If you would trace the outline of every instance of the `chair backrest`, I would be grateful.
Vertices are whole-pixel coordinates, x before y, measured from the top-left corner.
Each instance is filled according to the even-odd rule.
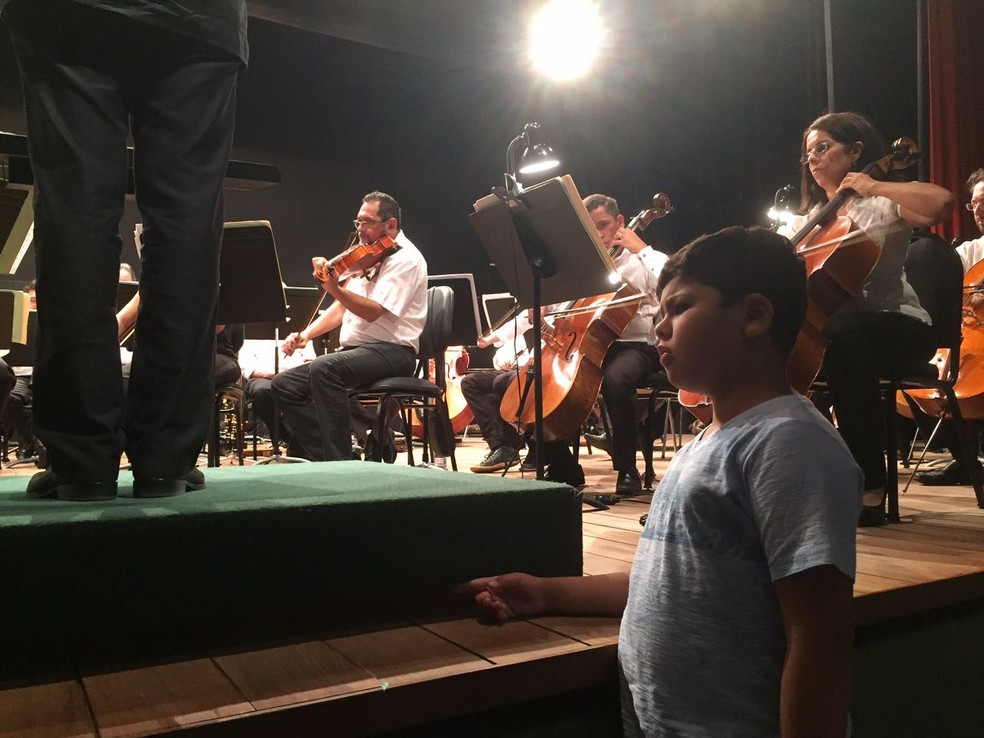
[[[915,238],[909,244],[905,265],[906,277],[919,298],[921,305],[930,315],[936,333],[939,347],[958,348],[961,342],[964,274],[961,260],[954,248],[943,239],[932,234]]]
[[[427,289],[427,315],[424,327],[420,337],[420,343],[417,355],[419,359],[442,358],[448,346],[452,329],[454,313],[454,292],[450,286],[436,286]]]

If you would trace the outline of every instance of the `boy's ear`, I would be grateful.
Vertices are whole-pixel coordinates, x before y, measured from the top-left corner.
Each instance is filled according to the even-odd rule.
[[[763,295],[758,293],[753,293],[743,297],[743,319],[745,336],[749,338],[755,338],[768,334],[774,317],[774,309],[771,301]]]

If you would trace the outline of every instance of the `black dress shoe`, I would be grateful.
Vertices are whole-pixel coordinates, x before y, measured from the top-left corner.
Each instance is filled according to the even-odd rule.
[[[35,457],[36,451],[33,443],[29,443],[21,446],[18,446],[15,452],[15,457],[17,461],[25,461]]]
[[[619,471],[615,491],[616,495],[623,496],[632,496],[642,494],[642,481],[639,472],[634,468],[627,470]]]
[[[536,462],[535,453],[529,450],[526,455],[522,460],[520,467],[520,470],[524,472],[536,472]]]
[[[885,525],[886,521],[886,514],[884,509],[884,505],[874,506],[863,505],[861,513],[859,518],[858,527],[879,527]]]
[[[575,464],[569,468],[562,468],[552,465],[544,472],[544,481],[548,481],[564,483],[581,490],[585,485],[585,478],[582,467],[578,464]]]
[[[914,480],[926,486],[947,486],[966,485],[971,483],[970,479],[965,466],[954,459],[941,469],[914,473]]]
[[[175,479],[167,478],[146,478],[134,477],[133,496],[137,498],[156,498],[182,495],[189,490],[200,490],[206,487],[204,474],[198,468],[194,468],[182,478]]]
[[[53,498],[69,501],[97,501],[114,499],[117,495],[117,482],[113,480],[94,482],[74,482],[60,476],[50,469],[46,469],[33,475],[27,486],[27,496],[32,499]]]

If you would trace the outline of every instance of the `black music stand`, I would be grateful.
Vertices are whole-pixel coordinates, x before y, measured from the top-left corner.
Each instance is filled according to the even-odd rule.
[[[279,325],[286,324],[288,318],[286,298],[271,224],[267,221],[244,221],[225,223],[220,261],[220,285],[216,324],[244,323],[246,335],[250,335],[250,325],[275,325],[275,370],[277,366],[278,336]],[[280,456],[276,441],[278,412],[275,406],[275,428],[270,430],[274,437],[274,455],[262,461],[307,461],[300,459]]]
[[[618,272],[601,241],[570,175],[565,174],[516,193],[495,192],[475,203],[475,211],[468,216],[469,221],[510,291],[516,296],[521,307],[532,307],[534,316],[540,315],[542,304],[553,304],[613,291],[610,276]],[[534,431],[537,479],[543,479],[543,416],[540,320],[533,320],[533,339]]]

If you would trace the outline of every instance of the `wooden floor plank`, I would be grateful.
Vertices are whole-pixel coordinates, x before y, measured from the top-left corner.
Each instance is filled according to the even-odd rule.
[[[418,626],[409,625],[375,632],[330,639],[326,641],[329,646],[353,663],[361,667],[379,680],[381,688],[450,676],[456,674],[488,668],[492,665],[489,661]]]
[[[104,674],[94,674],[83,677],[83,682],[101,738],[119,738],[149,735],[175,728],[250,712],[254,709],[234,685],[209,658],[191,660]]]
[[[614,573],[628,573],[631,568],[631,563],[621,560],[595,554],[586,551],[583,556],[583,570],[586,575],[596,575]]]
[[[322,641],[312,641],[253,651],[213,657],[215,662],[257,710],[267,709],[332,697],[379,687],[380,681],[364,669],[354,664]]]
[[[0,738],[93,738],[96,734],[91,721],[86,700],[80,682],[73,680],[65,680],[52,683],[12,688],[0,691]]]
[[[562,616],[548,616],[531,619],[531,622],[557,632],[591,646],[599,646],[617,644],[621,617],[584,617]]]
[[[635,555],[636,545],[623,543],[602,538],[585,537],[583,544],[583,552],[608,557],[631,564]]]

